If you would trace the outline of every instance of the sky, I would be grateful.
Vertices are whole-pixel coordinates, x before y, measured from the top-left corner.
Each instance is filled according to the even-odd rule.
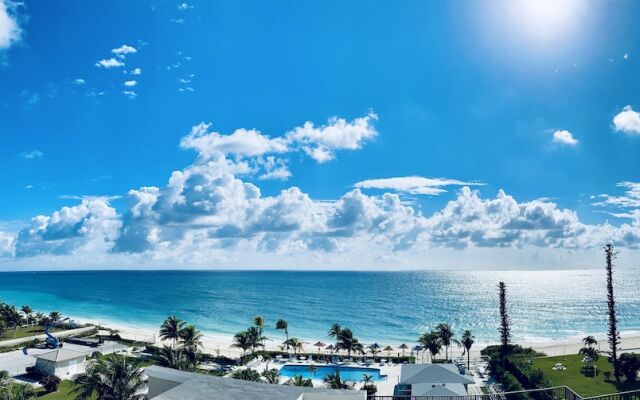
[[[0,0],[0,269],[158,268],[381,269],[542,269],[602,267],[602,245],[612,243],[619,249],[618,265],[637,268],[640,235],[640,30],[637,26],[640,1],[445,1],[112,1],[104,3]]]

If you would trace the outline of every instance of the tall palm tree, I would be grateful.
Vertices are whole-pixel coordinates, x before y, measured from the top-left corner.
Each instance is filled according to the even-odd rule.
[[[300,350],[303,350],[303,343],[297,338],[293,337],[282,343],[286,346],[285,347],[293,349],[294,355]]]
[[[289,379],[286,384],[288,385],[302,387],[313,387],[313,384],[311,379],[306,379],[301,375],[295,375],[294,377]]]
[[[50,311],[49,318],[50,322],[55,324],[56,323],[61,320],[62,316],[58,311],[52,311],[51,313]]]
[[[460,342],[464,348],[467,356],[467,369],[470,369],[470,350],[475,341],[475,337],[471,332],[470,330],[465,330],[462,335],[461,341]]]
[[[264,340],[266,339],[263,335],[264,329],[266,325],[266,321],[264,317],[260,316],[256,316],[255,318],[254,316],[254,324],[256,328],[258,328],[259,335],[262,339],[261,340],[262,347],[264,347]]]
[[[161,325],[159,335],[162,340],[173,340],[173,347],[175,348],[179,339],[181,338],[181,334],[186,324],[186,322],[179,318],[175,316],[170,316]]]
[[[285,338],[285,343],[289,340],[288,325],[287,321],[283,319],[278,319],[275,326],[276,330],[284,330],[286,339]],[[289,350],[288,346],[287,348],[287,352]]]
[[[122,356],[115,355],[111,355],[105,358],[93,360],[88,366],[85,373],[81,375],[75,380],[76,386],[72,391],[78,400],[87,400],[95,398],[107,400],[142,400],[147,398],[146,391],[147,386],[139,360],[132,360]]]
[[[432,362],[435,356],[439,354],[441,349],[442,345],[440,341],[440,335],[434,331],[430,331],[432,332],[427,332],[420,336],[418,342],[423,351],[429,351],[431,358]]]
[[[375,358],[376,355],[379,351],[380,346],[376,343],[370,344],[372,345],[367,346],[367,348],[372,354]]]
[[[252,355],[255,351],[256,347],[264,347],[264,342],[267,338],[262,335],[258,327],[249,327],[246,332],[252,352]]]
[[[278,384],[279,382],[280,374],[278,369],[274,368],[272,369],[268,369],[262,372],[262,376],[267,383],[272,384]]]
[[[21,310],[25,317],[26,321],[28,325],[31,325],[33,311],[31,307],[27,305],[23,305],[21,308]]]
[[[339,350],[342,349],[347,351],[349,358],[352,352],[362,352],[364,349],[363,345],[355,338],[350,328],[345,328],[340,331],[338,336],[338,340],[336,348]]]
[[[449,360],[449,351],[448,353],[449,348],[452,343],[460,344],[454,337],[454,332],[450,324],[445,323],[441,323],[436,326],[436,331],[440,339],[441,344],[445,347],[445,360]]]
[[[236,347],[242,349],[243,353],[242,355],[244,359],[245,352],[252,347],[251,344],[249,336],[247,332],[248,331],[242,331],[237,333],[234,336],[234,342],[231,346]]]
[[[333,338],[334,338],[336,342],[336,347],[338,342],[338,341],[341,330],[341,325],[338,323],[333,323],[328,332],[328,337]]]
[[[180,338],[187,357],[192,366],[194,371],[196,370],[198,358],[200,349],[203,347],[202,338],[202,334],[198,331],[194,325],[187,325],[180,333]]]

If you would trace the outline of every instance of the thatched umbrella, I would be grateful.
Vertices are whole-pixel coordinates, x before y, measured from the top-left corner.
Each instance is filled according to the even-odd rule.
[[[399,348],[400,349],[402,350],[402,355],[404,358],[405,351],[405,349],[406,351],[409,347],[405,344],[404,343],[400,345]]]
[[[321,348],[325,346],[326,346],[326,344],[320,341],[319,341],[313,345],[318,348],[318,353],[322,352],[321,351]]]
[[[389,345],[387,346],[382,350],[385,351],[389,354],[387,355],[390,356],[390,351],[391,353],[394,349],[390,346]]]
[[[328,350],[330,353],[331,354],[335,348],[332,344],[331,344],[327,346],[326,345],[325,350]]]

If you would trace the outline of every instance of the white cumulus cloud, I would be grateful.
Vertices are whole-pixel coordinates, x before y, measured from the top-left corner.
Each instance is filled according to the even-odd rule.
[[[5,50],[21,40],[22,34],[22,30],[19,24],[16,16],[14,12],[17,4],[9,0],[0,0],[0,50]]]
[[[552,142],[563,145],[572,146],[576,146],[579,142],[573,135],[570,131],[566,130],[556,130],[553,134]]]
[[[125,56],[123,55],[133,54],[137,53],[137,49],[134,47],[125,44],[117,48],[112,49],[111,52],[119,56]]]
[[[629,134],[636,134],[640,135],[640,113],[633,110],[631,106],[628,105],[623,108],[623,110],[614,117],[613,120],[614,127],[616,131],[620,131]]]
[[[103,59],[99,61],[94,64],[98,67],[104,68],[106,69],[123,67],[125,64],[121,61],[115,58],[110,58],[108,59]]]
[[[129,80],[124,82],[124,86],[129,87],[135,87],[137,85],[137,81],[135,80]]]

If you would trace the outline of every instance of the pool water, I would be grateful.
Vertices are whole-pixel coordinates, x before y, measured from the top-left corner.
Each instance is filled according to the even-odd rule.
[[[372,376],[372,381],[379,381],[384,380],[385,376],[380,375],[380,370],[375,368],[359,367],[332,365],[316,365],[317,370],[314,373],[310,372],[308,365],[297,365],[285,364],[280,370],[280,374],[285,377],[293,377],[300,374],[303,378],[322,380],[325,376],[333,374],[336,370],[340,372],[341,380],[361,382],[364,374]]]

